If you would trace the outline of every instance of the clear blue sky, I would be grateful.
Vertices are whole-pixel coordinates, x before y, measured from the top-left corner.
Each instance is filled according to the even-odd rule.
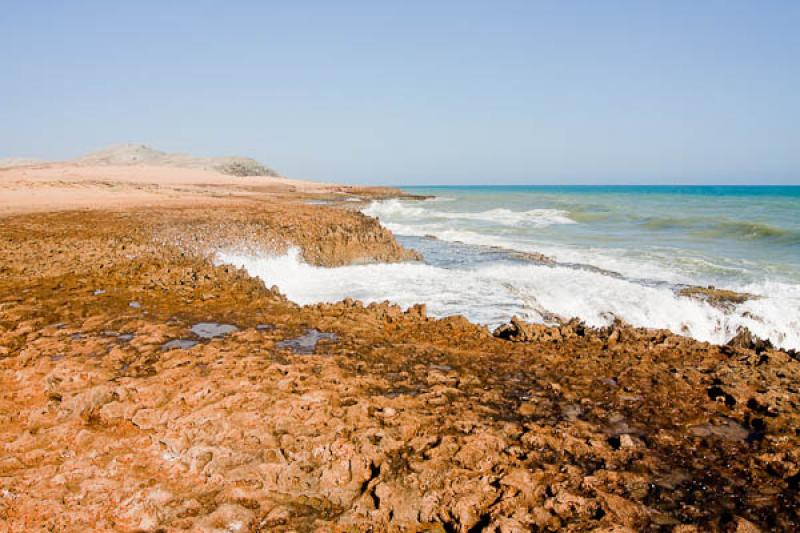
[[[164,150],[213,155],[238,154],[255,156],[289,176],[355,182],[410,184],[453,183],[800,183],[800,0],[582,1],[318,1],[0,1],[0,156],[70,157],[117,142],[143,142]]]

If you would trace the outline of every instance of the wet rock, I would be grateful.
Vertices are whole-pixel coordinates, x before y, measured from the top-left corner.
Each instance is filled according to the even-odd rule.
[[[325,333],[313,328],[307,329],[304,334],[294,338],[284,340],[277,343],[276,347],[280,349],[286,349],[296,354],[305,354],[303,355],[313,354],[319,341],[337,341],[337,336],[333,333]]]
[[[410,317],[420,319],[427,319],[427,308],[425,304],[415,304],[410,307],[405,313]]]
[[[165,351],[170,350],[177,349],[186,350],[190,349],[200,343],[196,340],[186,339],[173,339],[161,345],[161,350]]]
[[[505,252],[510,257],[520,260],[530,262],[536,264],[555,265],[557,261],[553,258],[544,254],[536,252],[523,252],[515,250],[511,250],[500,247],[492,247],[490,248]]]
[[[202,339],[210,339],[223,337],[231,333],[238,331],[238,329],[235,325],[210,322],[202,322],[193,325],[190,329],[192,333]]]
[[[734,420],[729,418],[721,418],[712,423],[705,424],[691,427],[689,430],[692,435],[703,437],[707,437],[714,436],[725,440],[742,442],[748,439],[750,431]]]
[[[586,329],[582,322],[576,320],[572,320],[564,322],[559,326],[548,326],[543,324],[527,323],[515,316],[513,316],[508,324],[501,325],[491,333],[494,337],[515,342],[562,342],[566,339],[577,337],[581,337],[585,335]]]
[[[732,338],[727,344],[728,347],[752,350],[759,354],[765,351],[775,349],[769,340],[763,340],[752,334],[749,329],[742,327],[738,331],[735,337]]]
[[[536,332],[536,325],[525,323],[517,317],[513,316],[508,324],[501,325],[493,331],[492,336],[505,340],[516,342],[529,342],[533,340],[537,337]]]
[[[678,292],[679,295],[699,299],[706,301],[712,305],[725,309],[731,308],[735,305],[740,304],[753,299],[757,299],[757,296],[747,293],[741,293],[730,290],[718,289],[712,286],[704,287],[698,287],[695,286],[682,288]]]

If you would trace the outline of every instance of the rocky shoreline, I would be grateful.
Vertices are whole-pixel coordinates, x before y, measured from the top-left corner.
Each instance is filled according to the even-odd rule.
[[[318,193],[293,192],[185,205],[27,214],[3,217],[0,234],[0,522],[7,530],[222,531],[745,531],[797,529],[800,476],[800,369],[797,356],[743,335],[727,346],[716,346],[668,333],[625,326],[591,330],[576,321],[554,327],[515,322],[495,334],[460,317],[432,320],[421,305],[409,309],[350,301],[301,308],[239,269],[213,263],[211,253],[223,245],[279,253],[295,245],[307,262],[323,266],[414,259],[377,221],[352,210],[303,202],[342,194],[381,197],[391,190],[353,190]]]

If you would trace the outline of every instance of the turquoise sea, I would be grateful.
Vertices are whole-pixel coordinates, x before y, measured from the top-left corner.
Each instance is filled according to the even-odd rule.
[[[466,186],[405,188],[408,192],[437,196],[446,202],[424,207],[409,217],[387,216],[385,221],[416,235],[426,229],[434,232],[465,231],[464,239],[483,241],[478,235],[495,237],[499,242],[538,251],[548,250],[565,258],[575,257],[600,266],[621,267],[629,274],[646,276],[658,272],[669,279],[686,279],[689,283],[721,285],[776,280],[800,284],[800,187],[776,186]],[[473,217],[460,219],[452,214],[464,212]],[[502,216],[512,214],[521,216],[516,220],[507,220]]]
[[[296,253],[283,257],[247,257],[229,254],[222,259],[240,265],[278,286],[292,299],[300,303],[338,300],[347,296],[369,301],[389,300],[405,306],[424,301],[433,315],[461,314],[493,328],[516,314],[528,320],[547,322],[560,318],[578,317],[597,327],[619,318],[638,326],[664,328],[710,342],[724,343],[743,326],[785,348],[800,348],[800,187],[638,186],[450,186],[404,188],[410,193],[433,196],[426,200],[387,200],[372,203],[362,211],[379,219],[403,244],[421,251],[425,259],[422,263],[360,265],[329,269],[302,264]],[[753,299],[737,305],[717,306],[678,294],[683,286],[712,286],[753,294]],[[548,265],[518,252],[542,253],[556,261]]]

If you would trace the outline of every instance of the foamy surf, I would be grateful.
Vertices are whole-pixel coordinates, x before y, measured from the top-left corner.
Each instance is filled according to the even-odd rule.
[[[579,318],[594,327],[608,325],[617,317],[635,326],[666,329],[704,341],[721,344],[733,337],[739,328],[746,327],[755,334],[785,348],[800,348],[800,294],[784,287],[756,287],[782,296],[765,296],[725,310],[696,299],[679,296],[668,287],[643,285],[631,280],[608,276],[601,273],[556,266],[501,262],[469,268],[447,268],[421,263],[375,264],[325,268],[309,265],[300,260],[298,250],[292,250],[284,256],[258,256],[224,252],[218,253],[218,261],[243,268],[269,285],[276,284],[289,299],[301,305],[337,301],[350,297],[369,303],[387,300],[406,308],[417,303],[427,303],[430,315],[439,317],[460,314],[475,322],[493,327],[516,315],[532,321],[541,321],[549,314]]]
[[[575,224],[566,211],[557,209],[533,209],[521,211],[516,211],[505,208],[495,208],[474,212],[447,211],[431,209],[417,205],[411,205],[406,201],[394,199],[373,202],[362,211],[368,215],[381,219],[394,217],[401,218],[408,218],[416,220],[426,219],[433,223],[439,220],[470,220],[481,221],[504,226],[522,226],[545,227],[556,224]]]
[[[633,278],[643,278],[680,284],[694,284],[693,279],[675,270],[670,270],[651,261],[641,260],[613,250],[590,248],[582,248],[531,243],[510,237],[500,237],[464,229],[458,229],[432,224],[422,226],[382,221],[382,225],[397,235],[404,237],[431,237],[450,243],[460,243],[478,246],[499,247],[515,251],[530,253],[541,253],[563,263],[590,265],[602,269],[618,273]]]
[[[565,318],[578,317],[593,326],[607,325],[616,317],[639,327],[663,328],[704,341],[724,343],[744,327],[784,348],[800,348],[800,254],[792,236],[800,234],[797,217],[800,201],[797,191],[750,188],[528,187],[448,187],[413,191],[437,197],[420,202],[394,199],[371,202],[362,212],[378,218],[404,245],[421,250],[426,263],[351,266],[333,269],[316,268],[300,262],[296,253],[281,257],[257,257],[223,253],[220,257],[280,287],[295,303],[335,302],[349,296],[368,302],[388,300],[404,307],[425,302],[433,316],[461,314],[478,323],[495,326],[515,315],[537,322],[555,315]],[[677,293],[685,285],[718,287],[759,296],[755,299],[723,309]],[[529,263],[501,250],[542,254],[556,261],[551,265]]]
[[[402,240],[417,237],[434,237],[443,242],[499,247],[518,251],[544,254],[565,265],[582,265],[617,273],[633,280],[716,287],[737,290],[744,285],[778,281],[788,287],[800,287],[800,252],[795,236],[800,235],[800,223],[796,215],[800,205],[800,189],[745,187],[729,188],[707,187],[496,187],[465,187],[417,188],[414,193],[431,195],[444,194],[450,201],[443,205],[432,202],[382,201],[371,204],[364,212],[378,218]]]

